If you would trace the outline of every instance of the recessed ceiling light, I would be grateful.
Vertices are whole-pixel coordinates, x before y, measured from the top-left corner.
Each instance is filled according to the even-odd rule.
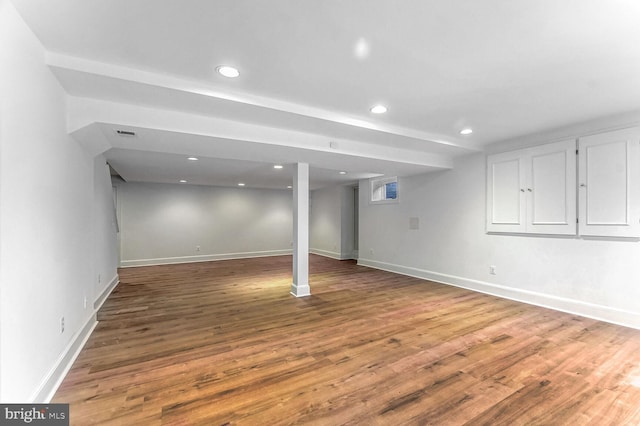
[[[191,156],[193,157],[188,157],[187,160],[192,161],[196,161],[200,160],[196,157],[195,157]]]
[[[239,70],[235,68],[230,66],[218,66],[216,69],[218,73],[226,77],[231,78],[235,78],[239,76],[240,75]]]
[[[464,135],[468,135],[473,133],[473,130],[470,128],[465,128],[460,131],[460,134]]]
[[[187,183],[187,180],[181,179],[183,180],[178,181],[181,183]]]
[[[245,183],[240,182],[239,184],[238,182],[238,186],[242,186],[241,187],[245,186]]]
[[[283,166],[281,165],[274,165],[273,168],[276,169],[283,169]]]
[[[375,105],[369,110],[373,113],[378,114],[382,114],[387,112],[387,108],[383,105]]]
[[[339,174],[341,175],[345,175],[348,173],[345,171],[340,171]]]
[[[354,47],[354,53],[357,58],[361,60],[366,58],[369,56],[371,49],[369,42],[364,38],[360,37],[357,41]]]

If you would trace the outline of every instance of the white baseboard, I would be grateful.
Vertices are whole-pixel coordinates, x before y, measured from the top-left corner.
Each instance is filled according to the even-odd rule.
[[[359,259],[358,264],[364,266],[450,285],[525,303],[599,320],[632,328],[640,329],[640,313],[605,306],[536,292],[498,285],[482,281],[415,268],[367,259]]]
[[[277,250],[250,252],[232,253],[206,255],[173,257],[165,258],[142,259],[130,260],[124,260],[120,262],[120,267],[127,267],[148,266],[170,264],[189,263],[237,259],[261,257],[279,256],[284,255],[292,255],[292,249],[286,249],[284,250]]]
[[[49,403],[78,356],[97,324],[95,311],[88,319],[84,326],[76,333],[62,353],[53,367],[43,380],[37,390],[32,396],[31,401],[34,403]]]
[[[290,294],[294,296],[295,297],[304,297],[309,296],[311,295],[310,288],[309,284],[300,284],[292,283],[291,288]]]
[[[314,248],[310,248],[308,253],[310,253],[338,260],[347,260],[354,259],[353,255],[348,255],[336,252],[328,251]]]
[[[33,395],[31,400],[35,403],[49,403],[70,369],[98,323],[97,318],[97,312],[119,282],[119,276],[116,274],[102,292],[95,300],[93,306],[93,312],[84,325],[73,337],[56,362],[54,366],[45,377],[35,393]]]
[[[93,307],[95,312],[97,312],[119,282],[119,276],[116,274],[98,297],[95,299]]]

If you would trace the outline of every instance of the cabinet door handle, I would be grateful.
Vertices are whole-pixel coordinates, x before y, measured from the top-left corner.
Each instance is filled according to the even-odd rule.
[[[532,189],[531,188],[527,188],[528,192],[532,192]]]
[[[586,187],[586,184],[582,183],[581,182],[580,187]]]
[[[525,192],[525,190],[524,189],[520,189],[521,192]]]

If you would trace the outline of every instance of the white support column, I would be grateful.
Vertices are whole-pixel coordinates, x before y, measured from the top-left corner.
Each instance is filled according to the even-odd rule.
[[[293,282],[291,288],[291,294],[296,297],[310,296],[308,259],[309,251],[309,164],[305,163],[299,163],[294,166],[293,191],[293,220],[294,224],[293,235]]]

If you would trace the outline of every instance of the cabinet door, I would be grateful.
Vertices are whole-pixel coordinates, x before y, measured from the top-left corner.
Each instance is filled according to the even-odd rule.
[[[579,140],[579,203],[580,207],[579,226],[579,234],[587,236],[640,237],[639,187],[640,171],[640,128],[632,128],[584,137]]]
[[[526,232],[526,216],[524,192],[525,179],[524,172],[524,161],[521,150],[488,156],[487,166],[487,232]]]
[[[530,170],[527,175],[528,179],[526,187],[527,207],[527,232],[531,233],[575,235],[577,231],[576,216],[576,143],[574,139],[560,142],[543,145],[529,149],[528,163]]]

